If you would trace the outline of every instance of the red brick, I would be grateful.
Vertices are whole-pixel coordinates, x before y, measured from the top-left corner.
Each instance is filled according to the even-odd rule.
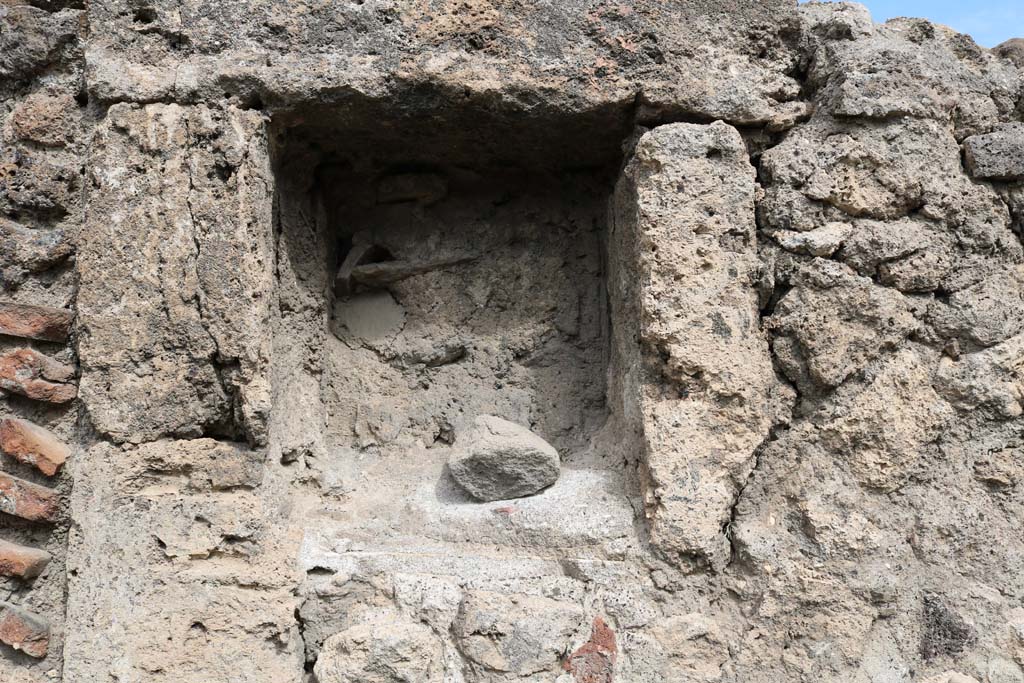
[[[51,558],[50,554],[42,550],[23,546],[0,539],[0,575],[22,578],[33,578],[39,575],[47,565]]]
[[[23,463],[33,465],[47,476],[53,476],[65,462],[70,453],[70,448],[59,439],[52,432],[25,420],[14,418],[0,419],[0,451]]]
[[[7,603],[0,603],[0,641],[35,658],[45,658],[48,649],[50,633],[49,625],[44,619]]]
[[[59,509],[59,495],[57,491],[0,472],[0,511],[12,515],[31,521],[56,521]]]
[[[21,348],[0,356],[0,388],[32,399],[54,403],[66,403],[77,397],[77,386],[67,383],[73,379],[75,371],[73,367],[60,363],[32,349]]]
[[[61,342],[68,340],[74,315],[67,309],[0,302],[0,334],[10,336],[46,341]]]
[[[570,672],[577,683],[612,683],[615,663],[617,656],[617,646],[615,634],[600,617],[596,617],[593,622],[590,640],[569,656],[564,665],[565,670]]]

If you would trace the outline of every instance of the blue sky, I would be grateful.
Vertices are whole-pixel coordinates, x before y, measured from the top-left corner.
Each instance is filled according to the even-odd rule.
[[[921,17],[950,27],[960,32],[970,34],[981,46],[992,47],[1012,37],[1024,37],[1024,0],[859,0],[869,8],[875,21],[880,23],[890,18],[902,16]]]

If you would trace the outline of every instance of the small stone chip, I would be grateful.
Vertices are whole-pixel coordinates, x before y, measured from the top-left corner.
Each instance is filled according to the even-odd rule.
[[[540,437],[523,427],[498,417],[485,415],[477,417],[473,427],[456,447],[448,463],[452,476],[459,485],[477,499],[483,501],[501,500],[532,495],[555,483],[560,475],[560,458],[558,452]]]
[[[807,232],[787,231],[780,231],[773,236],[783,248],[788,251],[822,257],[830,256],[837,251],[852,229],[850,225],[843,223],[830,223],[822,227]]]

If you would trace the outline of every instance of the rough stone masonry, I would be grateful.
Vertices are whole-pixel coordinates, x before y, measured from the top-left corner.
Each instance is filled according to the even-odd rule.
[[[31,683],[1024,683],[1024,41],[985,50],[967,36],[916,18],[876,24],[862,5],[781,0],[561,0],[0,0],[0,682]],[[503,426],[480,443],[480,418]]]

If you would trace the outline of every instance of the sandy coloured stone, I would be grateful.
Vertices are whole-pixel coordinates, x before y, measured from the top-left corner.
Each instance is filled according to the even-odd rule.
[[[525,677],[559,665],[568,647],[571,635],[584,623],[583,609],[576,602],[522,594],[512,594],[472,589],[464,594],[452,631],[456,646],[465,658],[475,665],[488,670],[506,672]]]
[[[164,477],[180,477],[183,484],[187,480],[187,491],[225,491],[256,488],[263,477],[262,453],[237,444],[204,438],[181,441],[161,441],[153,444],[139,455],[139,461],[144,464],[149,474]]]
[[[36,94],[26,98],[11,114],[11,128],[20,139],[48,146],[65,146],[72,136],[74,122],[73,118],[78,105],[70,94],[54,96]]]
[[[382,615],[379,619],[353,626],[329,638],[325,641],[315,667],[316,678],[322,683],[441,683],[443,675],[441,642],[428,626],[393,615],[386,618]]]
[[[252,111],[154,104],[141,109],[119,105],[111,107],[92,140],[89,165],[97,171],[77,251],[76,270],[80,279],[76,307],[78,323],[84,331],[77,348],[82,373],[81,396],[95,428],[119,442],[151,440],[166,436],[195,438],[227,424],[254,444],[265,441],[270,389],[266,374],[270,351],[269,315],[275,258],[272,250],[270,208],[273,195],[262,114]],[[214,136],[218,145],[206,144]]]
[[[71,449],[51,432],[44,428],[19,418],[5,418],[0,423],[0,451],[23,463],[32,465],[48,476],[53,476],[66,461]]]
[[[75,372],[73,367],[54,360],[32,349],[20,348],[0,356],[0,389],[21,395],[31,399],[58,404],[69,402],[77,397],[77,387],[69,382],[73,379]]]
[[[37,616],[7,603],[0,603],[0,641],[34,658],[44,658],[48,650],[50,631],[49,623]]]
[[[0,539],[0,575],[26,579],[38,576],[45,568],[51,559],[51,555],[46,551],[24,546]]]
[[[12,336],[43,341],[62,342],[68,339],[73,318],[72,312],[65,309],[49,307],[0,302],[0,335]]]
[[[55,490],[40,486],[5,473],[0,472],[0,511],[30,521],[56,521],[59,509],[59,493]]]
[[[851,231],[849,224],[839,223],[832,223],[807,232],[787,231],[781,231],[773,235],[783,249],[799,253],[803,253],[815,256],[830,256],[843,245],[844,240]]]
[[[720,121],[708,125],[676,124],[660,126],[644,134],[618,182],[613,201],[608,287],[613,317],[624,322],[611,328],[616,351],[609,389],[610,403],[630,424],[624,436],[638,435],[637,449],[645,471],[641,478],[652,544],[675,562],[724,567],[731,552],[724,530],[742,482],[754,467],[756,449],[768,434],[776,412],[784,402],[772,364],[770,348],[758,315],[758,295],[754,286],[759,268],[755,219],[755,171],[739,131]]]
[[[532,495],[555,483],[560,473],[560,456],[551,445],[527,429],[501,418],[484,415],[476,418],[473,428],[457,443],[448,463],[449,470],[457,483],[475,498],[482,501],[502,500]]]

